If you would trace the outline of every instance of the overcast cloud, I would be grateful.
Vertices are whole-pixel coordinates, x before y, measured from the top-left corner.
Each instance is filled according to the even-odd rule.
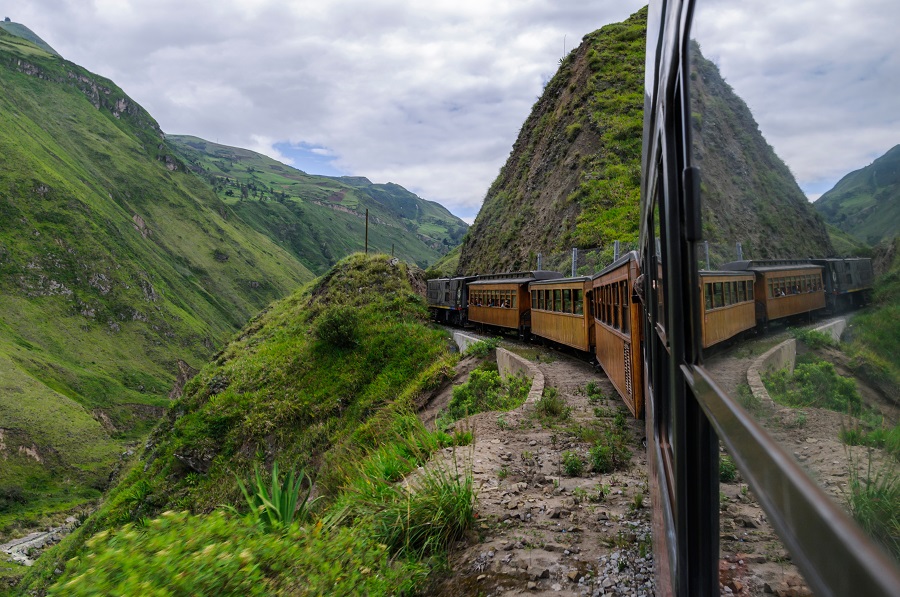
[[[314,173],[364,175],[376,182],[395,182],[471,221],[504,161],[530,109],[565,52],[580,43],[582,36],[610,22],[621,21],[644,4],[634,0],[431,0],[427,2],[336,0],[305,1],[267,0],[38,0],[12,3],[0,1],[1,15],[27,25],[68,59],[113,80],[154,115],[165,132],[192,135],[261,152]],[[864,166],[900,141],[900,54],[893,29],[900,12],[895,1],[846,2],[842,0],[734,2],[711,1],[700,12],[695,30],[706,54],[720,65],[723,75],[750,106],[765,135],[810,195],[826,191],[845,173]]]

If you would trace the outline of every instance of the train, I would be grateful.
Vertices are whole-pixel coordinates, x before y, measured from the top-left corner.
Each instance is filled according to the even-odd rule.
[[[643,308],[647,308],[640,292],[641,267],[639,254],[633,250],[592,276],[565,277],[557,271],[520,271],[427,280],[427,303],[434,322],[460,326],[469,325],[485,331],[514,331],[522,338],[553,342],[594,356],[633,415],[641,419],[645,413],[642,377]],[[765,328],[772,321],[819,313],[828,314],[867,304],[875,281],[870,258],[828,259],[745,260],[728,263],[717,271],[699,270],[698,292],[704,309],[700,320],[702,349],[710,350],[748,332]]]

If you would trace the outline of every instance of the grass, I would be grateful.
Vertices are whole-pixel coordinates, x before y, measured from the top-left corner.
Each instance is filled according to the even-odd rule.
[[[551,425],[556,422],[564,421],[570,417],[571,409],[567,404],[565,398],[559,395],[557,388],[550,386],[545,386],[540,399],[535,403],[534,414],[544,425]]]
[[[789,331],[793,337],[807,345],[810,349],[815,350],[827,347],[836,347],[838,344],[829,333],[818,331],[813,329],[797,328],[792,328]]]
[[[438,417],[436,424],[438,428],[445,429],[457,421],[470,415],[483,412],[512,410],[524,403],[530,389],[530,380],[522,376],[512,376],[502,379],[497,371],[477,368],[470,373],[468,381],[453,388],[453,394],[447,407]]]
[[[880,466],[875,464],[870,450],[867,451],[867,460],[865,472],[861,474],[858,464],[851,459],[849,491],[847,495],[847,503],[853,517],[870,536],[882,545],[895,560],[900,561],[900,485],[896,471],[896,461],[888,460]]]

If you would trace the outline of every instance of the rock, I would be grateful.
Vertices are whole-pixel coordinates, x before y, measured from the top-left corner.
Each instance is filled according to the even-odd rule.
[[[552,590],[558,592],[562,590],[562,586],[558,583],[554,583],[551,587]]]
[[[577,570],[572,570],[568,572],[567,577],[570,581],[571,582],[576,582],[578,578],[579,574]]]
[[[484,574],[480,574],[477,578],[476,580],[479,581],[481,581],[485,579],[486,577],[486,575]]]
[[[725,587],[736,593],[741,592],[743,588],[743,584],[738,580],[731,580]]]
[[[543,568],[538,570],[533,576],[534,580],[544,579],[548,579],[550,576],[550,572],[549,568]]]
[[[532,581],[529,581],[527,584],[527,589],[530,590],[535,590],[537,587],[537,583]]]

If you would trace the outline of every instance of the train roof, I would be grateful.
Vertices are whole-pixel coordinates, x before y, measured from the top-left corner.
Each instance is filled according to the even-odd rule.
[[[557,284],[560,283],[584,283],[589,281],[592,279],[591,276],[577,276],[575,277],[570,277],[553,279],[539,280],[534,281],[529,284],[531,285]]]
[[[474,281],[469,283],[473,285],[507,283],[515,283],[517,284],[528,283],[539,280],[563,278],[563,274],[559,272],[544,270],[537,271],[517,272],[513,272],[479,275]]]
[[[638,261],[639,257],[637,251],[630,251],[596,274],[590,277],[593,280],[618,268],[631,261]]]
[[[752,271],[746,270],[732,270],[728,271],[720,270],[700,270],[698,274],[702,277],[715,277],[720,276],[724,277],[727,276],[731,277],[741,275],[751,276],[753,275]]]
[[[822,269],[822,265],[816,265],[807,260],[746,260],[727,263],[722,266],[722,270],[735,271],[752,271],[757,272],[780,271],[798,269]]]
[[[474,280],[477,276],[458,276],[454,277],[433,278],[426,280],[429,282],[447,281],[456,280]]]

